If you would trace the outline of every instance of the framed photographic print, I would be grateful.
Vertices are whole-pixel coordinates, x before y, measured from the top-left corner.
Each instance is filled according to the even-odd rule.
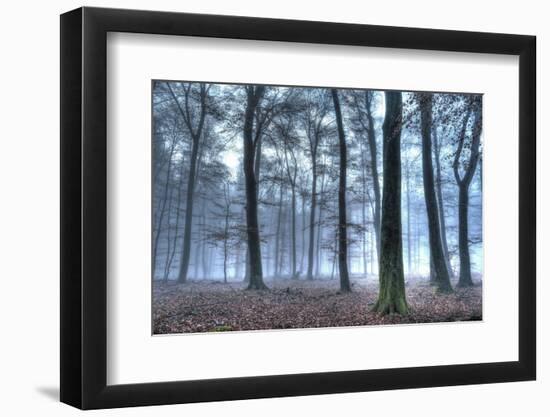
[[[535,150],[535,37],[529,36],[227,16],[90,8],[85,7],[61,15],[61,401],[85,409],[533,380],[536,374],[535,259],[536,233]]]

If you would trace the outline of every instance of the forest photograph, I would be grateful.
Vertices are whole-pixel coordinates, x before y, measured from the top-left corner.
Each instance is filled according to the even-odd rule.
[[[152,334],[166,334],[477,321],[482,320],[483,242],[483,100],[482,94],[291,86],[152,80],[152,212],[151,216],[152,302]]]

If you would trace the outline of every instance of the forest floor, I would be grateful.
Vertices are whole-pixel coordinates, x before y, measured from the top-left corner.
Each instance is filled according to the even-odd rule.
[[[407,298],[411,312],[407,315],[383,315],[370,311],[377,299],[378,284],[373,277],[367,280],[354,280],[352,293],[340,293],[338,280],[279,280],[267,282],[270,291],[245,291],[245,283],[223,283],[215,281],[194,281],[184,284],[155,282],[153,288],[153,330],[154,334],[302,328],[308,328],[437,322],[482,320],[482,286],[478,280],[472,288],[457,288],[449,295],[436,294],[435,289],[424,279],[408,279],[406,288]]]

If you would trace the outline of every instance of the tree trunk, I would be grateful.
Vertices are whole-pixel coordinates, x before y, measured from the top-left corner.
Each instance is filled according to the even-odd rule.
[[[291,225],[292,255],[292,279],[297,279],[297,268],[296,237],[296,198],[295,185],[293,185],[291,192]]]
[[[313,277],[313,263],[315,240],[314,241],[315,227],[315,216],[317,193],[316,189],[317,185],[317,170],[316,151],[312,151],[312,183],[311,206],[309,226],[309,237],[308,260],[307,279],[312,281]]]
[[[228,252],[228,243],[229,223],[230,211],[230,207],[226,206],[225,220],[224,229],[224,241],[223,248],[224,258],[223,265],[224,283],[227,283],[227,274]]]
[[[175,139],[173,136],[170,148],[168,160],[168,164],[165,181],[163,192],[162,203],[160,209],[158,220],[156,224],[155,236],[154,236],[152,264],[153,279],[156,271],[157,262],[159,242],[162,228],[163,224],[165,211],[168,198],[168,190],[170,181],[172,164],[172,159],[175,147]]]
[[[242,254],[241,253],[241,249],[240,245],[236,247],[236,256],[234,270],[234,274],[233,279],[237,280],[241,278],[241,258]]]
[[[319,195],[320,196],[318,206],[317,232],[314,262],[315,266],[315,276],[319,278],[321,275],[321,240],[323,233],[323,209],[325,192],[326,176],[326,170],[323,170],[321,177],[321,187]],[[323,162],[326,162],[325,158]]]
[[[361,142],[360,146],[361,164],[362,166],[361,171],[362,193],[361,200],[362,204],[361,207],[362,235],[362,247],[363,269],[363,274],[366,279],[368,276],[367,247],[367,212],[366,208],[370,200],[367,187],[367,167],[363,142]]]
[[[368,126],[368,137],[371,161],[371,167],[373,183],[374,199],[374,216],[373,220],[375,233],[378,262],[380,262],[381,247],[381,196],[377,160],[377,147],[374,126],[374,120],[372,115],[371,106],[373,98],[373,91],[365,91]]]
[[[172,223],[171,225],[173,202],[173,194],[174,188],[171,184],[168,200],[169,200],[168,209],[168,218],[167,222],[168,224],[166,236],[166,253],[164,265],[163,281],[166,282],[168,281],[169,269],[170,257],[172,241]]]
[[[262,151],[261,153],[262,145],[262,136],[258,135],[257,142],[255,146],[254,167],[254,173],[256,180],[256,199],[258,199],[259,193],[260,170],[261,166],[261,161]],[[245,284],[250,282],[250,259],[248,246],[247,249],[244,280]]]
[[[419,221],[417,216],[415,216],[415,228],[414,226],[415,234],[415,270],[417,273],[420,269],[420,263],[421,243],[421,239],[419,229]]]
[[[197,169],[197,163],[200,140],[206,116],[206,104],[207,88],[205,84],[200,84],[200,114],[196,129],[193,126],[193,124],[189,117],[189,112],[183,110],[169,83],[166,83],[173,99],[176,104],[180,114],[188,128],[189,133],[192,139],[192,148],[190,165],[187,188],[183,244],[183,248],[178,277],[178,282],[183,283],[187,282],[187,277],[190,257],[193,216],[193,199]],[[190,86],[185,91],[186,97],[185,104],[187,110],[188,101],[191,88]]]
[[[278,211],[277,218],[277,222],[275,236],[275,245],[274,258],[273,256],[274,262],[274,278],[278,278],[280,272],[279,269],[279,264],[280,242],[280,236],[282,216],[282,205],[283,189],[282,184],[280,184],[279,193]]]
[[[458,147],[453,164],[454,175],[459,189],[459,247],[460,271],[458,286],[463,287],[472,286],[471,267],[469,248],[468,223],[469,188],[477,167],[479,156],[480,139],[482,127],[481,100],[478,102],[473,98],[469,105],[467,114],[464,119],[458,142]],[[472,136],[470,148],[470,157],[462,179],[459,171],[460,159],[464,146],[465,137],[470,115],[474,110],[474,119],[472,131]]]
[[[372,310],[384,314],[407,314],[409,310],[406,299],[404,278],[402,248],[401,203],[401,151],[400,147],[402,123],[402,99],[401,92],[387,91],[385,95],[386,100],[385,107],[385,117],[383,127],[383,191],[381,229],[381,247],[379,271],[380,286],[378,300]]]
[[[305,233],[306,225],[306,215],[305,206],[306,206],[305,202],[306,200],[305,195],[302,195],[301,204],[301,247],[300,270],[300,274],[303,274],[304,260],[305,251],[306,245]]]
[[[441,147],[437,133],[437,129],[433,129],[433,139],[436,168],[436,177],[435,182],[436,188],[438,213],[440,225],[441,237],[443,252],[450,278],[453,276],[453,272],[450,261],[446,231],[446,224],[444,203],[442,189],[441,160]]]
[[[432,94],[419,94],[421,118],[422,156],[423,178],[424,192],[428,223],[430,255],[431,261],[433,268],[430,268],[434,275],[434,279],[439,292],[451,292],[452,289],[442,246],[441,235],[434,182],[432,158]]]
[[[244,284],[245,283],[249,283],[250,281],[250,259],[248,246],[248,242],[247,240],[247,245],[245,251],[245,271],[243,279]]]
[[[254,167],[255,157],[255,144],[253,138],[254,113],[263,95],[265,88],[264,86],[247,86],[247,104],[245,112],[245,117],[243,133],[244,162],[243,165],[245,178],[247,231],[249,259],[249,282],[248,289],[266,289],[263,279],[261,251],[261,245],[258,218],[257,189],[257,184]]]
[[[367,270],[367,253],[366,244],[367,246],[366,237],[366,225],[367,221],[366,216],[366,192],[367,194],[366,185],[366,179],[364,176],[364,171],[363,169],[362,192],[362,197],[361,218],[363,230],[362,231],[362,250],[363,270],[363,274],[366,279],[368,273]]]
[[[346,195],[347,159],[347,149],[338,93],[336,89],[331,89],[332,96],[335,110],[338,131],[339,143],[340,165],[339,178],[338,205],[339,216],[338,235],[338,255],[340,282],[340,289],[343,293],[351,291],[351,287],[349,277],[347,261],[348,252],[347,243]]]
[[[410,277],[411,273],[411,216],[410,212],[411,208],[410,201],[410,167],[408,163],[406,165],[406,188],[407,192],[406,196],[407,218],[407,266],[408,264],[407,273]]]
[[[280,274],[283,275],[284,271],[283,264],[284,266],[285,244],[286,237],[286,233],[287,227],[286,229],[287,220],[286,222],[287,215],[287,211],[286,207],[284,207],[282,213],[282,219],[281,246],[279,257],[279,261],[278,268]]]
[[[179,177],[179,181],[177,186],[178,192],[177,191],[176,208],[176,220],[174,228],[175,230],[174,234],[174,238],[172,247],[167,268],[169,272],[172,268],[172,265],[176,250],[178,241],[180,217],[181,205],[182,189],[183,185],[184,161],[183,158],[180,164]]]
[[[338,234],[336,231],[334,234],[334,243],[333,241],[334,246],[334,250],[332,266],[330,278],[332,280],[334,279],[335,271],[335,267],[337,262],[338,256]]]
[[[471,276],[471,264],[469,251],[468,230],[468,222],[469,190],[467,185],[461,185],[459,189],[459,201],[458,205],[459,213],[459,248],[460,268],[460,272],[458,286],[463,287],[472,286],[473,282]]]

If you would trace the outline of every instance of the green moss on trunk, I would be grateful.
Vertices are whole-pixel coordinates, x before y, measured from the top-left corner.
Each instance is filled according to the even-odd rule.
[[[402,97],[400,92],[390,92],[385,92],[386,104],[386,112],[383,127],[383,137],[384,141],[383,154],[383,166],[384,170],[383,185],[381,231],[381,252],[379,270],[380,289],[378,300],[372,310],[384,314],[407,314],[409,310],[406,299],[405,292],[402,245],[401,206],[401,155],[400,148],[402,121]]]

